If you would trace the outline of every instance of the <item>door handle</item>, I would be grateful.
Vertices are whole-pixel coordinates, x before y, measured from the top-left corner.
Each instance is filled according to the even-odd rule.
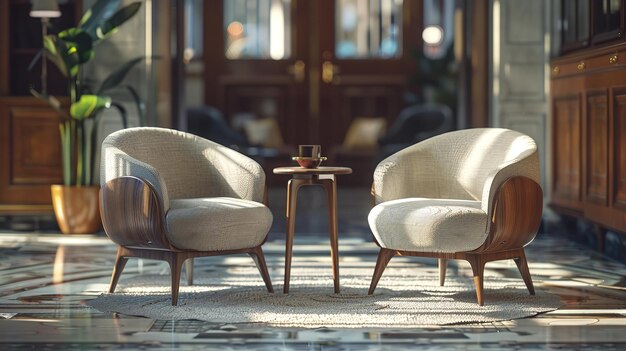
[[[327,60],[323,62],[322,67],[322,78],[323,82],[329,84],[333,82],[335,75],[339,73],[339,67],[335,65],[334,65],[331,61]]]
[[[303,60],[299,60],[294,63],[294,64],[289,66],[287,69],[288,73],[292,74],[294,76],[294,80],[298,83],[304,82],[305,78],[305,71],[306,65]]]

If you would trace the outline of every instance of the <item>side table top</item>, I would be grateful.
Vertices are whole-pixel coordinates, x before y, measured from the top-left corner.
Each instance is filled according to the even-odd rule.
[[[319,174],[325,174],[346,175],[352,173],[352,169],[347,167],[330,167],[306,168],[295,166],[293,167],[278,167],[273,169],[273,174],[283,174],[287,175],[298,174],[308,174],[312,175]]]

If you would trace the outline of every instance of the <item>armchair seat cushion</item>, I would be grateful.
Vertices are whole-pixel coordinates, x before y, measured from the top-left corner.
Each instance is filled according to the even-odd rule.
[[[209,198],[178,199],[170,200],[170,208],[166,216],[166,223],[168,231],[168,239],[176,248],[201,251],[215,251],[232,250],[255,247],[262,244],[271,226],[273,217],[269,209],[261,203],[242,199],[226,197],[213,197]]]
[[[382,248],[419,252],[455,253],[474,250],[483,244],[487,236],[486,232],[487,214],[482,210],[480,201],[448,199],[414,198],[406,198],[381,203],[373,208],[368,217],[369,223],[375,237]]]

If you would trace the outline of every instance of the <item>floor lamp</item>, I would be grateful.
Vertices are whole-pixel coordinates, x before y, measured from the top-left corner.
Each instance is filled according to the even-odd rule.
[[[56,0],[33,0],[33,5],[30,12],[30,17],[41,19],[42,31],[42,40],[47,36],[47,28],[50,18],[56,18],[62,16]],[[43,52],[42,57],[41,84],[42,84],[41,91],[43,95],[47,95],[47,71],[46,56]]]

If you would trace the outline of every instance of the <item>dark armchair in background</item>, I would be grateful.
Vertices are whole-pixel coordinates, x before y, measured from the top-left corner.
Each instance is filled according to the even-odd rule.
[[[188,131],[193,134],[197,135],[228,147],[239,150],[249,148],[251,146],[243,135],[232,129],[218,109],[210,106],[191,108],[187,110],[187,115]]]
[[[427,103],[407,107],[401,111],[394,123],[389,129],[386,135],[379,139],[379,161],[411,145],[434,136],[453,130],[454,126],[453,112],[448,106],[434,103]]]
[[[254,117],[244,122],[242,128],[245,134],[234,129],[217,108],[210,106],[204,106],[187,109],[187,118],[188,132],[202,137],[240,152],[253,159],[261,165],[266,175],[266,184],[271,185],[282,184],[280,177],[273,174],[272,169],[291,161],[291,156],[295,155],[295,148],[290,145],[283,145],[278,126],[272,118],[264,118],[260,119]]]

